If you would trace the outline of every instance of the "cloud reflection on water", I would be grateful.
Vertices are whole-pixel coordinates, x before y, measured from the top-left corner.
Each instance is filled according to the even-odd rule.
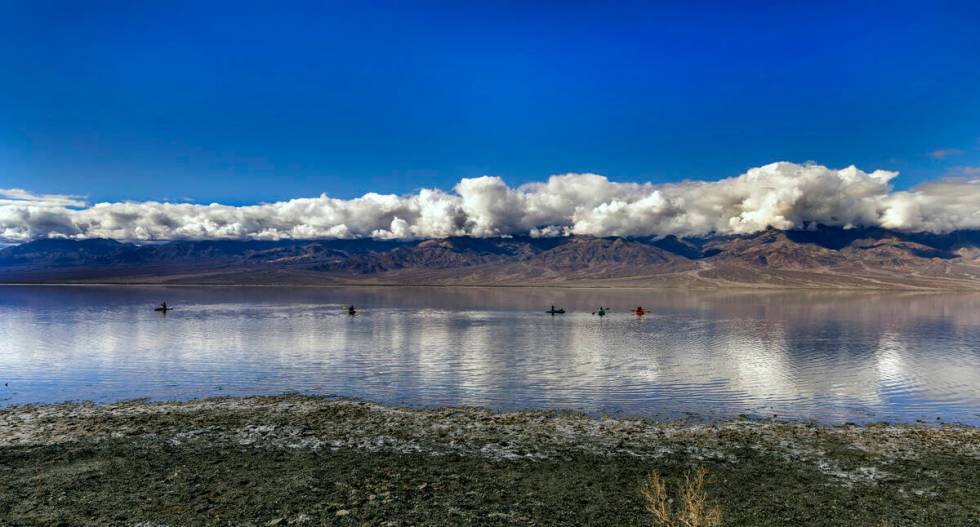
[[[0,394],[4,403],[77,399],[112,400],[137,397],[173,398],[294,391],[346,395],[409,404],[475,404],[503,408],[544,407],[674,417],[688,411],[715,417],[752,413],[832,420],[909,420],[934,417],[980,423],[980,294],[682,291],[425,288],[177,288],[1,287],[0,292],[0,373],[12,385]],[[147,309],[164,298],[178,309],[164,317]],[[613,306],[613,314],[602,320],[589,314],[599,304]],[[549,317],[542,312],[553,303],[571,311],[567,316]],[[361,316],[349,318],[340,307],[351,303],[366,308]],[[627,311],[639,303],[652,313],[639,320]]]

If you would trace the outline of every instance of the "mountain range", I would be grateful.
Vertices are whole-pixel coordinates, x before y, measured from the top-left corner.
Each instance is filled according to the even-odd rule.
[[[803,230],[767,230],[752,234],[697,237],[604,238],[583,236],[543,238],[521,237],[475,238],[467,237],[406,241],[355,239],[258,241],[252,240],[182,241],[137,244],[104,239],[42,239],[0,249],[0,283],[97,283],[295,285],[377,284],[384,285],[568,285],[639,287],[868,288],[905,289],[980,289],[980,231],[955,231],[947,234],[909,233],[876,228],[843,228],[818,226]]]

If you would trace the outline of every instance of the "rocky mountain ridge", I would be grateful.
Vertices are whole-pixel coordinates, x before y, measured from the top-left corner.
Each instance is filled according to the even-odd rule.
[[[184,241],[139,244],[100,239],[83,240],[45,239],[0,249],[0,281],[8,283],[73,282],[243,284],[328,284],[351,283],[421,285],[578,285],[667,286],[838,287],[980,289],[980,231],[957,231],[949,234],[907,233],[882,229],[816,227],[805,230],[784,231],[771,229],[752,234],[682,238],[677,237],[603,238],[580,236],[549,238],[515,237],[483,238],[464,237],[410,241],[359,239],[258,241],[252,240]]]

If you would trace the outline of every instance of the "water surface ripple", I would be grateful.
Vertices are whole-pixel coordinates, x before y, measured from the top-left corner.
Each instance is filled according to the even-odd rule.
[[[721,292],[505,288],[211,288],[0,286],[0,384],[0,405],[71,400],[112,401],[131,398],[182,399],[213,395],[275,394],[288,391],[347,396],[408,405],[479,405],[502,409],[527,408],[572,409],[595,413],[667,418],[694,414],[714,419],[744,414],[841,421],[954,421],[980,425],[980,294],[812,292]],[[164,299],[177,308],[165,317],[151,308]],[[613,306],[611,315],[601,319],[589,313],[598,305]],[[552,304],[567,308],[569,314],[552,317],[543,313]],[[352,303],[364,309],[358,317],[348,317],[342,306]],[[628,311],[639,304],[651,312],[640,319]]]

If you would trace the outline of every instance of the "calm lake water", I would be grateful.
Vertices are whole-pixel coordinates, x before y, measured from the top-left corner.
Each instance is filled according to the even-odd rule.
[[[527,408],[574,409],[596,414],[678,417],[691,413],[710,419],[746,414],[838,422],[941,420],[980,424],[980,294],[785,292],[779,293],[488,288],[292,288],[28,287],[0,286],[0,385],[0,405],[71,400],[113,401],[132,398],[183,399],[214,395],[273,394],[291,392],[348,396],[409,405],[479,405],[502,409]],[[177,308],[165,316],[151,309],[164,300]],[[543,313],[553,303],[570,311],[554,318]],[[613,307],[604,319],[589,313],[599,304]],[[353,303],[364,311],[350,318],[341,306]],[[651,313],[639,319],[628,311],[641,304]]]

